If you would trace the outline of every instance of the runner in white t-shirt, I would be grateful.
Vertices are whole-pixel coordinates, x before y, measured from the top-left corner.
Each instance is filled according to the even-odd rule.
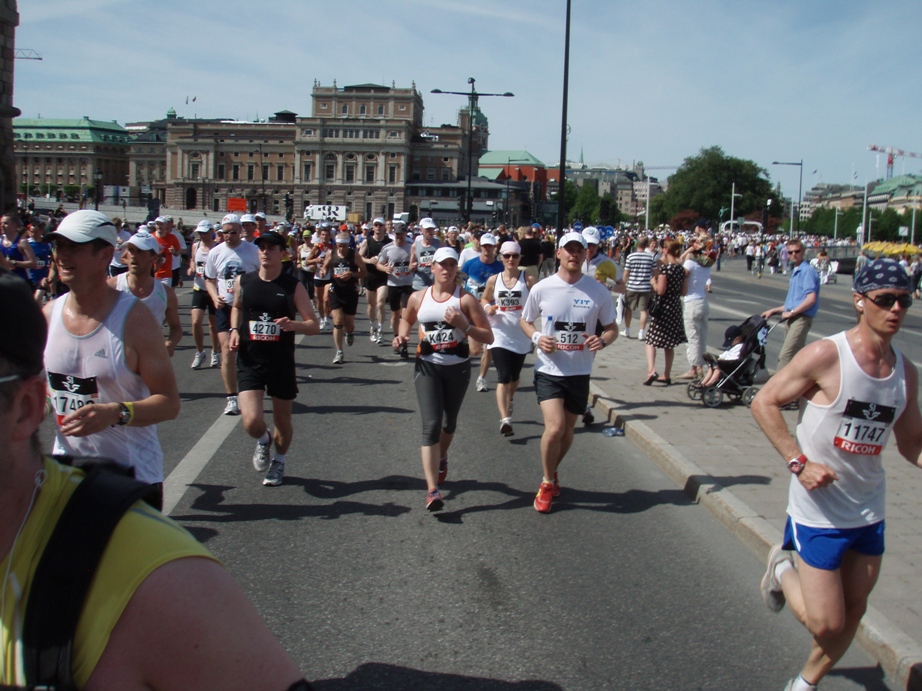
[[[536,510],[543,513],[550,512],[553,499],[560,491],[556,470],[572,443],[576,421],[585,411],[589,396],[589,380],[595,353],[615,341],[618,335],[615,311],[608,289],[593,278],[582,274],[582,265],[586,255],[587,242],[580,233],[569,232],[561,238],[557,252],[560,267],[557,273],[537,283],[528,296],[520,323],[522,329],[538,347],[535,369],[535,389],[544,420],[541,448],[544,476],[534,503]],[[602,323],[602,335],[596,335],[596,323]]]

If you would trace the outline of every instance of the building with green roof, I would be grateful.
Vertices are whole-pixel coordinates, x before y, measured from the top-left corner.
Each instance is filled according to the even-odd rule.
[[[919,208],[919,202],[922,197],[922,175],[908,174],[894,177],[878,183],[868,195],[868,207],[882,211],[890,207],[899,214],[904,213],[906,209]]]
[[[84,117],[80,119],[15,119],[13,129],[16,172],[20,193],[29,196],[44,195],[78,197],[97,184],[124,186],[128,181],[131,134],[115,121],[101,121]]]

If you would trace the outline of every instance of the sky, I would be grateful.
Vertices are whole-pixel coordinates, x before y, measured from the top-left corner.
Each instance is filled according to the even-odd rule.
[[[309,116],[312,85],[377,83],[407,88],[415,84],[425,100],[425,126],[454,123],[466,97],[432,94],[431,89],[466,92],[472,76],[480,93],[515,93],[515,98],[482,98],[479,105],[489,119],[490,150],[525,149],[546,163],[559,161],[566,0],[141,0],[20,0],[16,47],[35,50],[44,60],[16,60],[14,103],[26,117],[81,118],[130,122],[162,118],[171,106],[183,117],[264,118],[283,108]],[[870,144],[922,153],[922,40],[922,4],[916,0],[812,0],[808,2],[771,0],[571,0],[567,158],[593,164],[663,166],[649,174],[663,177],[703,147],[720,146],[727,155],[755,161],[787,197],[797,193],[799,167],[771,165],[773,161],[803,162],[803,191],[819,182],[860,184],[885,176],[886,157],[867,150]],[[894,174],[922,172],[922,158],[896,158]]]

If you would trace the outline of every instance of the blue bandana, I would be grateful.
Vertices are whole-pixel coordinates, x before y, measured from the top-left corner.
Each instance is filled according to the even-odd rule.
[[[910,277],[899,263],[891,259],[882,258],[869,262],[854,279],[853,288],[854,292],[864,294],[874,290],[885,289],[891,289],[911,291],[912,287]]]

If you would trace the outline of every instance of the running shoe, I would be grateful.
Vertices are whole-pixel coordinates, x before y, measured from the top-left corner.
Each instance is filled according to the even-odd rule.
[[[335,356],[333,360],[333,364],[342,364],[344,361],[344,354],[342,350],[337,350]]]
[[[793,561],[789,551],[782,550],[782,545],[778,544],[772,547],[769,553],[767,569],[761,581],[760,588],[762,599],[772,612],[778,612],[784,607],[786,599],[781,585],[775,577],[775,569],[782,561],[790,561],[793,565]]]
[[[191,369],[198,369],[202,364],[205,358],[205,351],[196,351],[193,361],[191,365]]]
[[[402,359],[407,360],[409,359],[409,356],[407,343],[403,343],[399,350],[399,354]]]
[[[354,333],[352,332],[347,332],[346,335],[346,344],[351,347],[354,343]]]
[[[629,339],[631,338],[630,329],[631,328],[627,327],[623,330],[622,334],[625,339]]]
[[[447,457],[440,459],[439,465],[438,478],[438,483],[439,485],[443,484],[446,478],[448,473],[448,461]]]
[[[273,459],[271,462],[269,469],[263,481],[263,486],[278,486],[282,484],[284,477],[284,464]]]
[[[554,483],[553,481],[554,489],[553,496],[556,498],[560,493],[561,489],[559,484],[557,471],[554,474]]]
[[[538,492],[534,501],[534,508],[539,512],[544,513],[548,513],[551,511],[551,507],[554,496],[554,486],[552,483],[542,482],[539,487]]]
[[[211,358],[211,368],[220,367],[220,356],[218,352],[212,351]]]
[[[583,424],[587,426],[594,424],[595,419],[590,407],[587,407],[582,417]]]
[[[377,342],[376,329],[372,327],[369,332],[369,338],[370,342],[375,343]]]
[[[645,333],[643,329],[640,329],[638,332],[637,340],[642,341],[646,340],[645,339]]]
[[[512,436],[514,432],[511,423],[511,418],[502,418],[500,426],[500,433],[505,437]]]
[[[239,415],[240,413],[236,396],[230,396],[227,400],[227,404],[223,413],[224,415],[233,416]]]
[[[383,328],[384,327],[379,327],[376,331],[375,342],[379,345],[382,343],[383,339],[383,334],[382,336]]]
[[[442,510],[444,505],[439,489],[435,488],[428,491],[426,503],[426,509],[431,512]]]
[[[271,439],[270,442],[265,444],[257,442],[252,458],[253,467],[258,472],[264,472],[269,467],[270,459],[269,455],[271,446]]]
[[[476,381],[476,390],[479,392],[487,392],[488,390],[487,384],[485,378],[486,377],[479,376]]]

